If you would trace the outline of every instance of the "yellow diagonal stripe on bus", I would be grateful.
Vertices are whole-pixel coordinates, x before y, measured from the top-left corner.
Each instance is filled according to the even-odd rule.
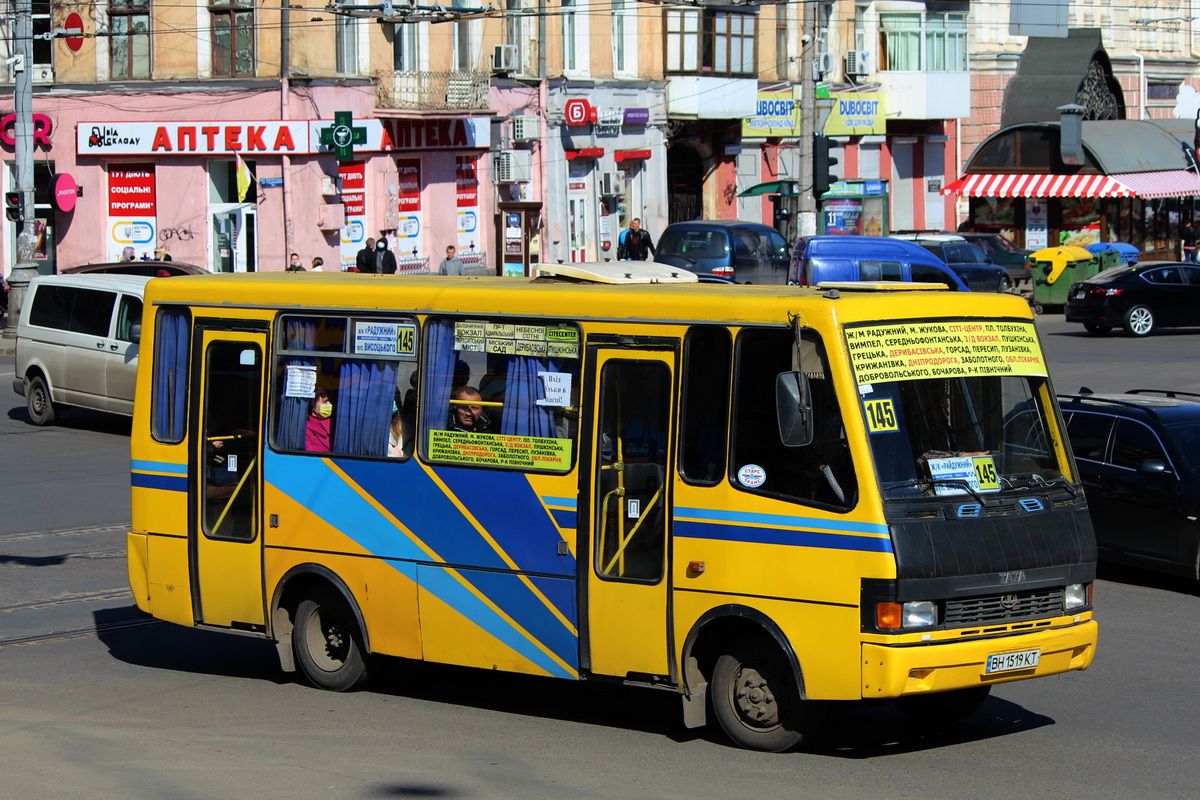
[[[328,458],[321,458],[325,464],[372,507],[386,519],[390,521],[427,555],[432,561],[446,565],[445,560],[424,542],[388,510]],[[565,662],[473,585],[455,569],[447,567],[447,571],[454,576],[457,581],[546,655],[570,674],[577,674],[573,667]],[[473,525],[492,545],[500,556],[516,571],[516,565],[470,514],[466,512],[444,484],[426,466],[422,465],[431,478],[441,488]],[[518,574],[518,578],[542,601],[573,635],[579,636],[574,627],[524,575]]]

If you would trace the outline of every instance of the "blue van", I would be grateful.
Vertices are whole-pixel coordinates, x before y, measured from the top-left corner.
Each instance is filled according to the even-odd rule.
[[[789,285],[813,286],[826,281],[904,281],[942,283],[957,291],[970,291],[965,283],[936,256],[926,249],[910,241],[878,237],[845,235],[824,235],[800,238],[794,249],[788,275]]]

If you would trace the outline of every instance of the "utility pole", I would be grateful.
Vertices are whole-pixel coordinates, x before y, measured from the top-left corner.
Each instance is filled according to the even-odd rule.
[[[28,283],[38,273],[34,256],[36,239],[34,227],[35,211],[33,183],[32,56],[32,0],[16,0],[15,53],[9,63],[11,72],[15,73],[14,89],[16,190],[21,196],[20,208],[21,217],[17,224],[17,261],[8,280],[10,288],[7,336],[15,336]]]
[[[799,194],[798,234],[803,237],[816,235],[817,229],[817,200],[813,192],[814,184],[813,139],[816,129],[815,81],[813,63],[817,42],[815,27],[817,18],[815,2],[803,2],[802,7],[802,31],[800,52],[801,84],[801,96]]]

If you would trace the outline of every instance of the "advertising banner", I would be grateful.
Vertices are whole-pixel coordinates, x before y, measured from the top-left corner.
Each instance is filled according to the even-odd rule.
[[[340,243],[340,254],[341,270],[345,271],[355,264],[358,251],[364,246],[366,235],[366,197],[365,162],[358,161],[339,164],[339,170],[341,199],[345,210],[345,223],[341,230]]]
[[[799,101],[799,86],[783,89],[758,92],[754,116],[743,120],[741,136],[745,138],[778,137],[800,137],[801,115],[801,105]]]
[[[477,158],[473,156],[457,156],[456,161],[457,246],[459,257],[483,251],[483,246],[480,240],[479,211],[479,189],[477,167]]]
[[[125,164],[108,168],[108,215],[106,251],[109,260],[116,261],[153,254],[157,239],[155,164]]]
[[[420,159],[397,159],[399,185],[397,205],[398,216],[396,232],[391,247],[398,261],[405,259],[414,259],[424,257],[422,203],[422,165]]]
[[[877,134],[884,134],[886,130],[886,121],[884,95],[879,93],[853,92],[842,92],[832,94],[832,105],[824,127],[824,133],[828,136],[847,136]]]

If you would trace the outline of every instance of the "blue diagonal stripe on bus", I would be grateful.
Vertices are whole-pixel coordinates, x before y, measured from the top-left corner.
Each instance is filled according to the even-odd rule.
[[[388,510],[445,562],[512,572],[491,546],[487,543],[415,461],[403,462],[340,460],[336,463],[371,499]],[[401,532],[355,488],[346,482],[319,458],[278,454],[266,451],[268,482],[374,555],[394,559],[429,561],[432,557]],[[574,666],[578,661],[576,637],[537,595],[522,583],[519,590],[494,596],[475,586],[525,630],[566,663]],[[438,597],[500,640],[511,644],[515,635],[524,645],[513,649],[540,666],[547,655],[490,609],[480,618],[466,609],[487,608],[467,589],[456,582],[458,589],[448,596]],[[577,623],[573,604],[560,605],[572,592],[559,592],[547,596],[572,627]],[[521,525],[520,519],[511,519],[509,525]],[[291,487],[307,487],[301,494]]]
[[[674,516],[706,521],[739,523],[751,525],[813,529],[817,529],[882,536],[888,535],[889,531],[887,524],[881,524],[816,517],[731,511],[705,508],[692,508],[675,506],[672,511]]]
[[[131,469],[135,471],[150,472],[167,473],[186,476],[188,472],[188,468],[186,464],[179,464],[171,462],[151,461],[147,460],[131,459]]]
[[[186,492],[188,488],[187,476],[163,475],[131,472],[131,486],[136,487],[181,492]]]
[[[885,525],[810,517],[796,517],[790,516],[676,507],[674,511],[673,531],[676,537],[696,538],[870,552],[891,553],[893,547]]]

